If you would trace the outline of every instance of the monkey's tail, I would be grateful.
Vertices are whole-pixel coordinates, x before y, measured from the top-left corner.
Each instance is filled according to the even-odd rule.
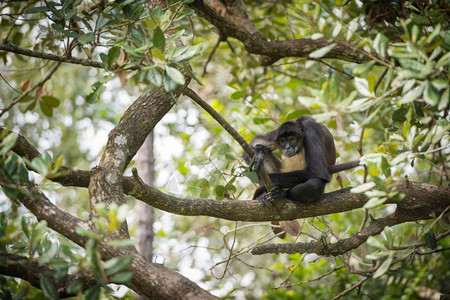
[[[346,162],[341,164],[336,165],[332,165],[328,167],[330,175],[331,174],[337,173],[339,172],[353,168],[354,168],[360,165],[360,161],[359,160],[355,160],[355,161]]]

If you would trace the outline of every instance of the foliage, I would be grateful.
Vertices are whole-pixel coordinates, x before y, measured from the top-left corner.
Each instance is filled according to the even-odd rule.
[[[118,122],[131,99],[155,89],[171,93],[175,106],[156,131],[160,140],[172,135],[182,155],[166,155],[167,148],[160,150],[157,166],[160,189],[175,193],[171,185],[175,172],[182,178],[178,193],[187,198],[249,199],[257,182],[256,174],[248,172],[240,157],[241,149],[214,120],[186,99],[176,100],[173,92],[189,78],[195,79],[193,84],[219,113],[248,140],[255,134],[265,132],[286,121],[309,113],[333,131],[340,161],[345,162],[359,156],[358,147],[360,132],[364,128],[362,160],[367,168],[367,180],[361,167],[341,177],[344,186],[354,186],[353,192],[363,192],[370,198],[365,207],[373,217],[385,216],[393,209],[384,202],[391,199],[401,200],[404,196],[395,189],[393,183],[402,178],[445,186],[449,181],[450,35],[448,1],[244,1],[251,20],[269,40],[330,38],[334,42],[301,58],[284,58],[269,66],[262,67],[257,56],[249,54],[241,42],[233,39],[220,43],[215,53],[209,58],[218,36],[214,28],[194,13],[189,1],[168,1],[168,8],[154,7],[144,0],[92,2],[77,0],[58,1],[11,1],[2,3],[1,37],[19,47],[66,58],[81,57],[87,64],[58,64],[38,56],[28,57],[2,51],[0,57],[6,66],[2,74],[0,94],[3,109],[24,94],[17,106],[5,113],[1,125],[18,131],[46,154],[29,162],[12,152],[17,136],[3,132],[0,153],[2,200],[0,218],[0,251],[26,257],[54,271],[52,278],[42,277],[41,290],[30,288],[26,282],[1,275],[2,298],[53,299],[57,297],[55,285],[77,271],[90,270],[97,282],[84,291],[80,281],[75,281],[67,291],[93,299],[102,296],[114,298],[109,282],[127,283],[133,275],[128,271],[130,256],[119,257],[103,262],[96,248],[100,242],[110,237],[129,213],[127,206],[95,206],[95,233],[81,228],[76,230],[89,240],[84,247],[77,246],[61,235],[48,229],[45,221],[35,220],[16,198],[27,192],[19,186],[35,181],[63,209],[83,219],[90,218],[87,190],[62,187],[45,180],[57,175],[62,164],[87,170],[98,162],[103,145],[88,145],[91,140],[106,141],[107,134]],[[188,273],[193,270],[201,274],[196,278],[220,296],[275,299],[332,298],[364,279],[359,298],[405,299],[421,297],[425,287],[437,292],[449,277],[449,240],[442,235],[449,231],[448,216],[433,216],[434,220],[386,228],[381,234],[347,255],[334,258],[316,257],[304,254],[257,257],[248,253],[250,248],[268,239],[269,226],[235,223],[203,217],[169,216],[161,211],[157,225],[156,254],[167,259],[166,266]],[[333,242],[356,233],[366,220],[363,210],[301,220],[302,234],[295,241],[323,240]],[[323,58],[339,44],[349,43],[366,55],[367,61],[359,63]],[[111,240],[112,247],[129,247],[134,242]],[[56,72],[49,81],[39,82],[54,67]],[[356,287],[343,297],[354,299]],[[327,190],[340,188],[334,180]],[[196,248],[185,256],[188,246]],[[224,279],[214,280],[223,273]]]

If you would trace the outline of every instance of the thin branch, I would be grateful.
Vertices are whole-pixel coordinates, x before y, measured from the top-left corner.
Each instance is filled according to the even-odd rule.
[[[316,278],[311,279],[296,283],[292,283],[282,287],[285,288],[289,288],[293,286],[303,285],[304,284],[309,283],[313,281],[318,281],[327,276],[347,266],[343,265],[340,265],[325,273]]]
[[[365,282],[369,279],[369,277],[365,277],[349,288],[345,290],[333,298],[333,300],[336,300],[344,296],[353,290],[359,287]]]
[[[347,76],[351,79],[355,78],[354,77],[354,76],[340,69],[333,66],[332,65],[325,62],[321,59],[310,59],[316,61],[323,64],[328,67],[337,71]]]
[[[3,41],[5,42],[0,43],[0,50],[1,50],[31,57],[61,62],[76,64],[98,68],[104,68],[101,66],[101,62],[85,59],[73,57],[61,56],[49,53],[41,52],[33,50],[21,48],[8,41]]]
[[[187,96],[193,100],[212,116],[234,139],[239,143],[247,154],[252,158],[254,154],[254,150],[250,146],[230,124],[216,111],[205,101],[196,93],[191,89],[182,85],[180,88],[182,93]],[[263,166],[259,174],[265,185],[267,190],[271,189],[273,185],[266,171]]]
[[[0,117],[8,111],[15,105],[18,103],[38,87],[42,87],[45,83],[47,81],[48,81],[58,68],[60,66],[61,62],[59,62],[55,64],[55,65],[49,72],[49,73],[42,78],[39,82],[32,87],[28,89],[25,93],[22,94],[10,103],[10,105],[4,108],[0,113]]]
[[[226,40],[226,36],[225,38],[221,35],[219,33],[219,37],[216,43],[208,56],[208,57],[204,65],[202,76],[203,78],[207,73],[207,67],[213,56],[215,52],[219,46],[222,41]]]
[[[367,241],[370,236],[374,236],[380,234],[386,226],[392,226],[405,222],[412,221],[413,215],[403,212],[398,207],[396,211],[383,218],[376,219],[367,227],[361,231],[356,233],[348,238],[339,240],[334,243],[325,243],[321,240],[307,243],[297,243],[275,244],[264,245],[253,249],[252,254],[260,255],[270,253],[286,253],[290,254],[297,253],[314,253],[325,256],[335,256],[343,254],[353,249],[355,249]]]

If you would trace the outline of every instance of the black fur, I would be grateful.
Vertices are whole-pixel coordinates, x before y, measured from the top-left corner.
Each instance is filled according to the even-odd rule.
[[[265,187],[260,187],[255,192],[254,199],[259,198],[264,204],[278,198],[287,198],[291,200],[306,203],[313,202],[319,200],[323,193],[326,185],[330,180],[330,174],[357,166],[359,162],[352,162],[335,166],[336,153],[333,136],[325,126],[317,122],[309,116],[303,116],[295,120],[286,122],[276,129],[264,135],[258,135],[249,143],[255,150],[256,156],[250,161],[250,170],[258,171],[263,164],[267,169],[274,184],[274,188],[266,194]],[[290,166],[292,170],[299,169],[291,172],[281,172],[283,163],[271,152],[276,149],[280,149],[279,138],[293,135],[299,140],[296,155],[304,155],[304,159],[307,167],[303,169],[299,166]]]

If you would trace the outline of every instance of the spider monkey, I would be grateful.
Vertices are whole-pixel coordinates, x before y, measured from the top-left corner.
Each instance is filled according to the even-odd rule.
[[[250,143],[256,152],[249,164],[249,170],[258,172],[263,164],[275,186],[267,193],[264,186],[260,186],[255,192],[254,199],[258,199],[265,205],[270,205],[273,199],[284,198],[305,203],[311,203],[319,200],[323,193],[326,185],[330,180],[330,174],[338,172],[358,166],[360,161],[356,161],[335,165],[336,157],[336,151],[333,137],[329,130],[322,124],[318,123],[311,116],[302,116],[297,119],[285,122],[273,131],[263,135],[257,135]],[[277,149],[281,150],[283,157],[282,162],[272,151]]]

